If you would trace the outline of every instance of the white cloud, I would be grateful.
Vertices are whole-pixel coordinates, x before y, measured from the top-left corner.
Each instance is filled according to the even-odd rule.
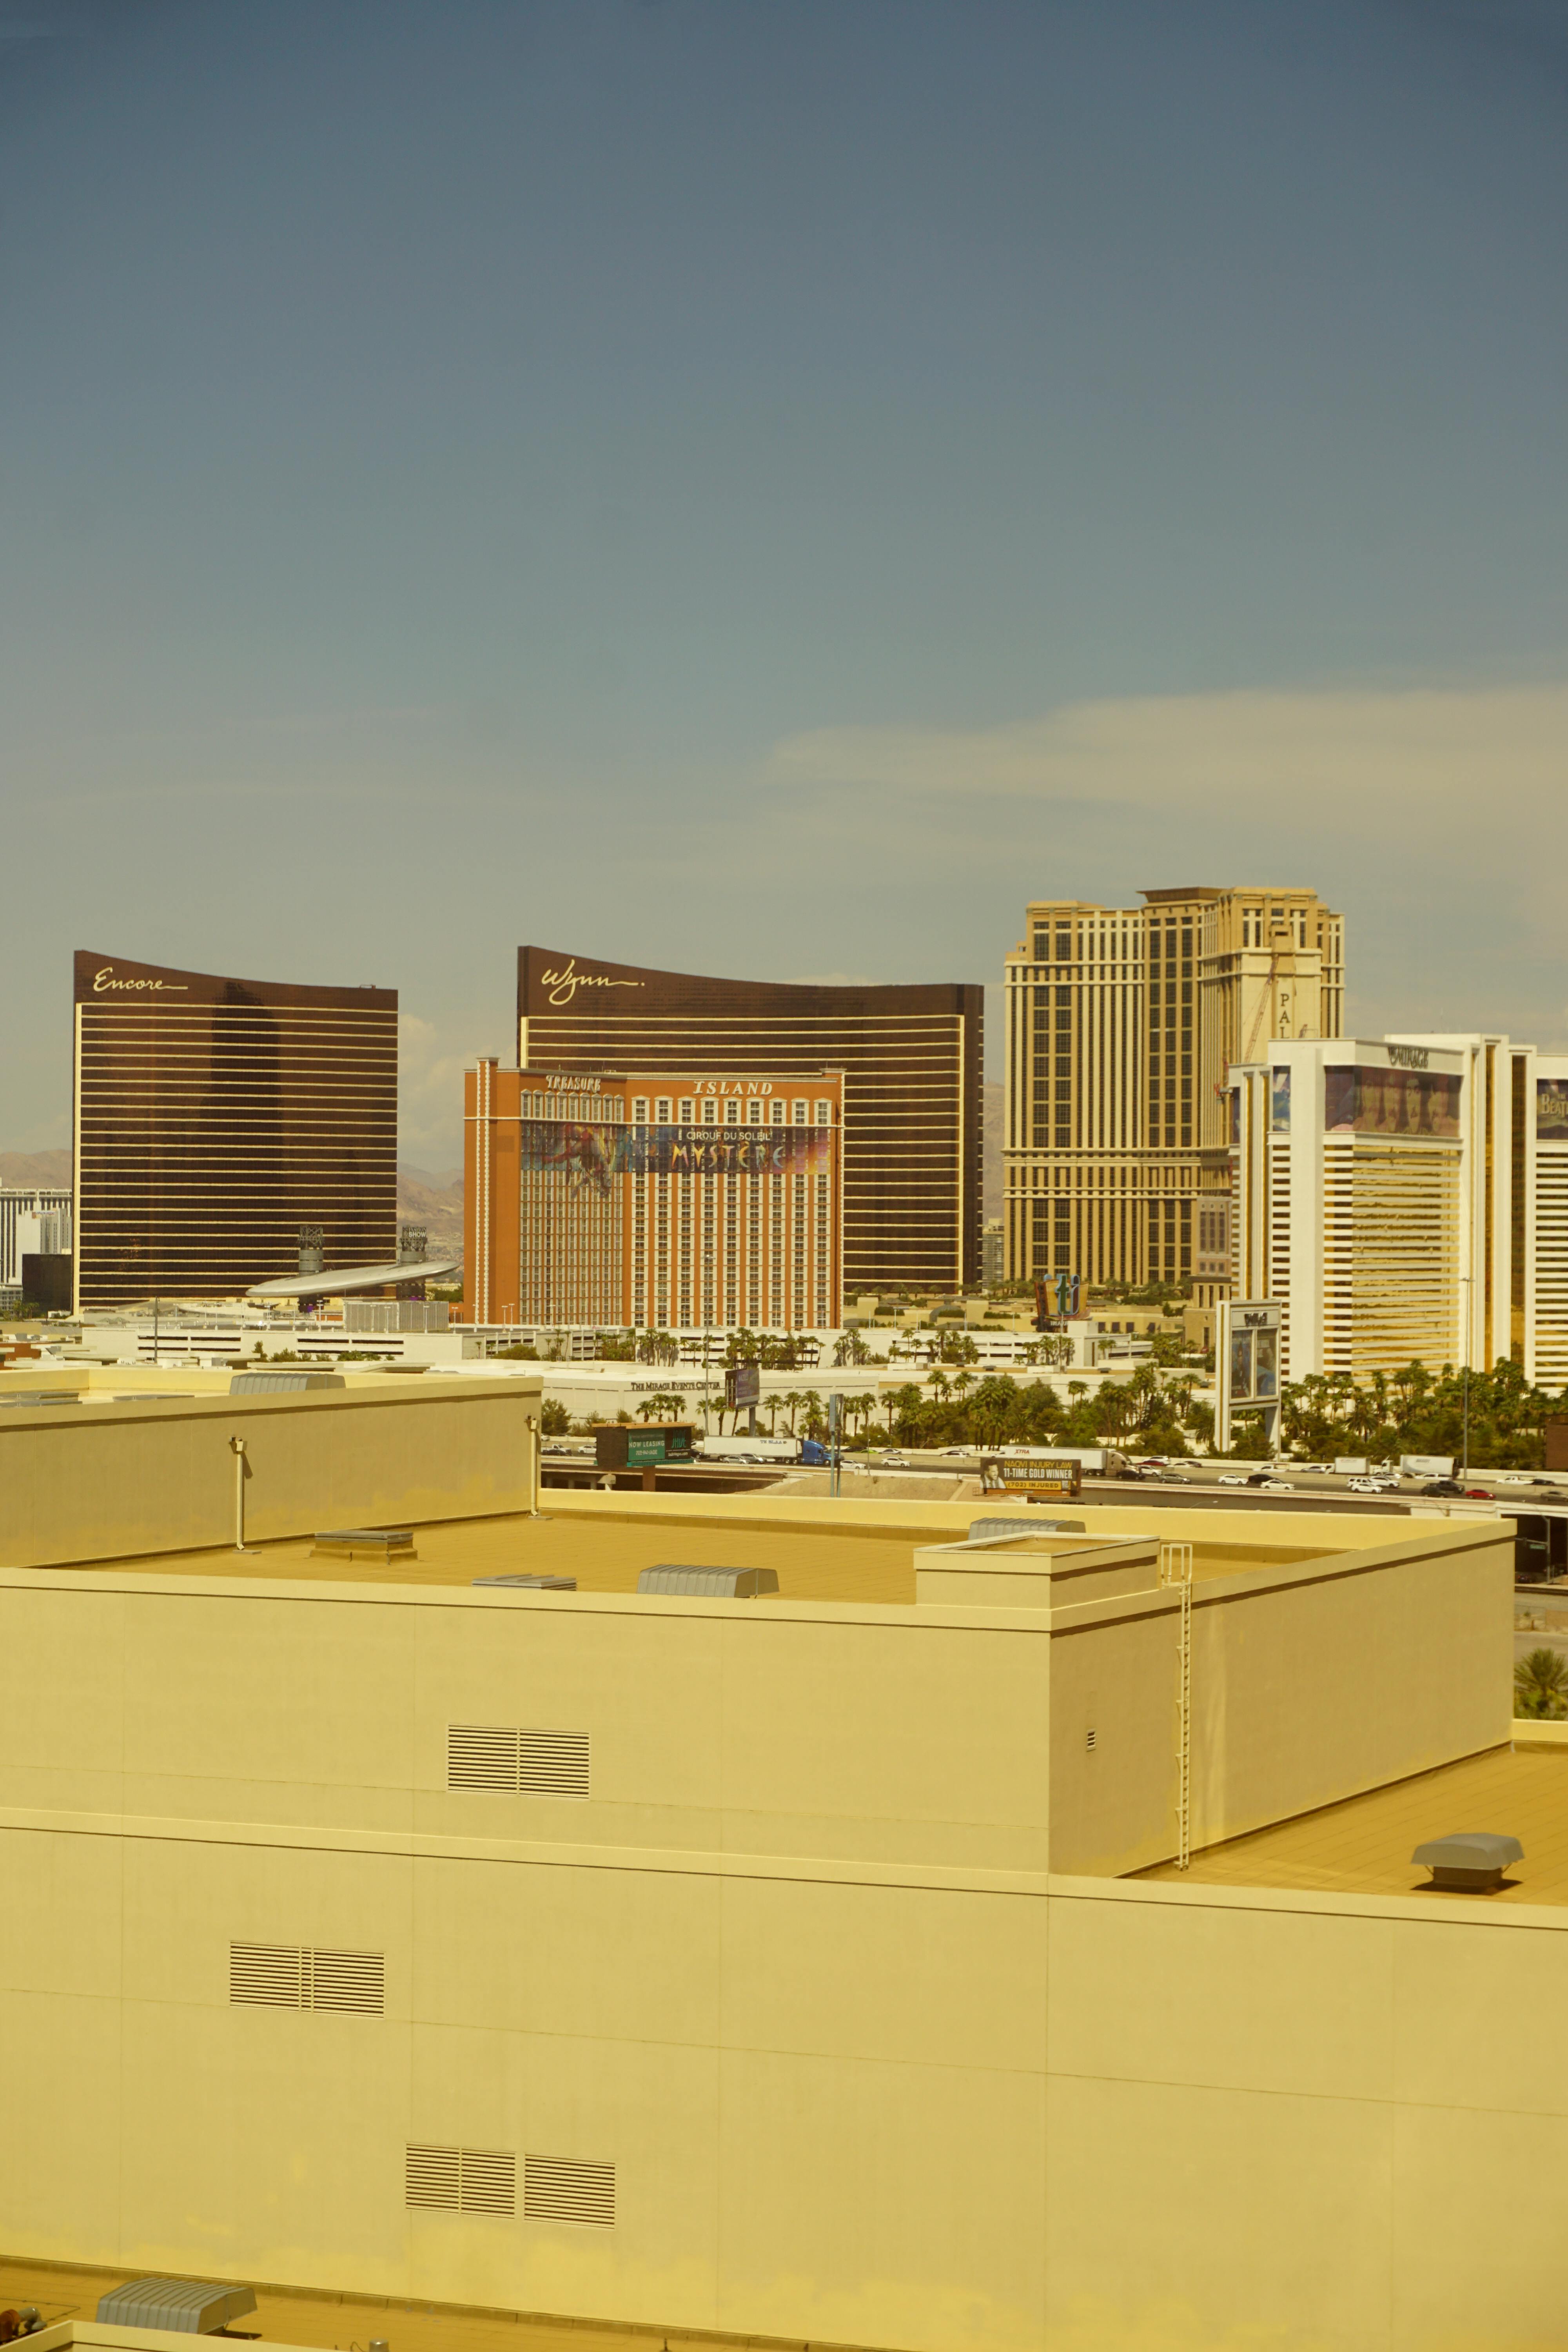
[[[1561,826],[1568,781],[1568,686],[1370,691],[1258,692],[1134,698],[1073,704],[1038,719],[971,731],[892,725],[832,728],[783,740],[766,760],[763,780],[778,787],[882,790],[920,796],[976,796],[1220,816],[1310,829],[1326,824],[1401,834],[1454,818],[1491,837],[1500,820],[1540,818]]]
[[[452,1050],[441,1025],[406,1012],[399,1012],[399,1158],[403,1161],[437,1170],[448,1169],[461,1162],[463,1072],[475,1055]]]

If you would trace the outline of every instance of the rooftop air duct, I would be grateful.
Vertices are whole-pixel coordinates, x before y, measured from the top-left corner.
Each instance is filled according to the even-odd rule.
[[[777,1574],[769,1569],[703,1567],[661,1564],[638,1571],[637,1593],[688,1597],[751,1598],[779,1591]]]
[[[1468,1893],[1489,1893],[1497,1889],[1508,1866],[1523,1859],[1524,1849],[1517,1838],[1500,1833],[1464,1832],[1425,1843],[1415,1849],[1412,1863],[1430,1868],[1433,1887]]]
[[[100,2297],[97,2309],[98,2324],[208,2335],[225,2328],[229,2322],[257,2310],[255,2293],[251,2287],[153,2277],[130,2282]]]

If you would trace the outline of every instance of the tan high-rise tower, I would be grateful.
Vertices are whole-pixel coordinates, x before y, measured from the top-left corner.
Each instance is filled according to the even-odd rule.
[[[1142,908],[1118,909],[1066,898],[1029,904],[1026,937],[1006,961],[1005,1223],[1008,1274],[1015,1279],[1070,1272],[1088,1283],[1189,1283],[1201,1303],[1226,1295],[1230,1274],[1227,1073],[1273,1037],[1338,1037],[1342,1018],[1342,920],[1308,889],[1194,888],[1144,890]]]

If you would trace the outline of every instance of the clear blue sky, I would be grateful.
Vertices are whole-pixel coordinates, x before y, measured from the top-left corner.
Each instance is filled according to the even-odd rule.
[[[451,1163],[463,1060],[510,1048],[514,947],[521,939],[700,971],[995,980],[1031,894],[1132,898],[1142,884],[1271,879],[1314,885],[1347,913],[1357,1026],[1507,1025],[1546,1045],[1568,1035],[1558,864],[1567,829],[1568,7],[1548,0],[0,0],[0,729],[5,1019],[0,1144],[38,1150],[67,1137],[71,947],[252,975],[397,984],[410,1022],[405,1156]]]

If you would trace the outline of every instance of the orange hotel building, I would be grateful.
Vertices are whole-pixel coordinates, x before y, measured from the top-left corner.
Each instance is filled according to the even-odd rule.
[[[797,1073],[507,1070],[482,1059],[465,1079],[465,1318],[479,1324],[588,1328],[805,1329],[836,1328],[842,1320],[844,1075],[835,1071]]]

